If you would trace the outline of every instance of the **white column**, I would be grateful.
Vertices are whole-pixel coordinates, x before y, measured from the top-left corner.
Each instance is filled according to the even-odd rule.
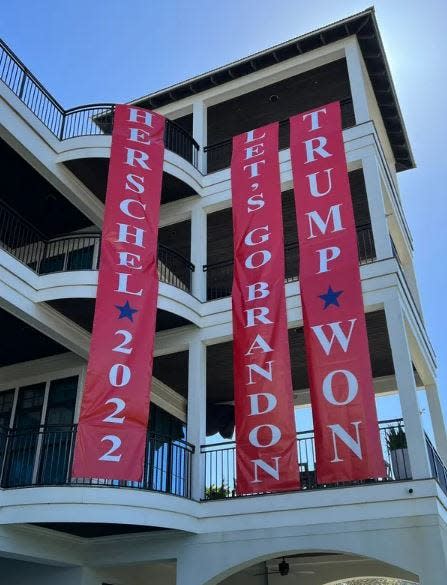
[[[447,434],[438,389],[435,383],[426,387],[426,394],[436,446],[437,451],[446,465],[447,463]]]
[[[404,316],[400,300],[397,295],[385,301],[385,311],[393,362],[404,422],[410,463],[413,479],[421,479],[431,477],[431,473],[426,446],[425,436],[419,411],[419,407],[410,351],[406,333]]]
[[[207,291],[206,274],[203,270],[203,265],[207,263],[207,217],[206,213],[202,207],[198,205],[192,209],[191,218],[191,261],[196,268],[192,274],[192,294],[201,301],[205,302],[207,299]]]
[[[393,257],[391,242],[384,201],[384,197],[382,189],[382,185],[379,168],[376,156],[371,146],[371,154],[362,157],[362,164],[371,223],[377,260]]]
[[[361,60],[361,53],[356,39],[352,39],[350,43],[345,48],[345,53],[351,92],[356,123],[358,125],[372,119],[369,111],[366,87],[366,81],[363,72]]]
[[[195,446],[195,451],[192,457],[191,494],[193,499],[199,500],[204,498],[204,486],[205,482],[204,471],[204,458],[200,451],[200,446],[204,444],[206,439],[206,347],[196,335],[190,342],[189,347],[188,397],[187,416],[187,441]]]
[[[204,152],[204,148],[207,144],[207,107],[203,101],[197,101],[193,103],[193,137],[200,146],[198,157],[198,167],[202,174],[206,175],[207,171],[206,153]]]

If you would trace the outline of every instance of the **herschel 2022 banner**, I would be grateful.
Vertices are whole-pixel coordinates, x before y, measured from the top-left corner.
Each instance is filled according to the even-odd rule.
[[[119,105],[115,111],[101,250],[101,256],[94,322],[86,381],[77,433],[72,476],[141,481],[143,474],[149,407],[158,287],[157,260],[157,245],[164,148],[163,142],[165,118],[157,114],[131,106]]]
[[[385,473],[379,435],[359,268],[356,231],[342,134],[340,106],[337,102],[291,118],[291,152],[300,253],[300,285],[303,310],[304,330],[315,432],[318,484],[383,477]]]
[[[233,137],[231,172],[232,203],[234,236],[234,271],[232,295],[233,323],[234,385],[236,432],[237,494],[244,494],[293,490],[299,487],[298,463],[284,284],[284,245],[278,151],[278,122]]]

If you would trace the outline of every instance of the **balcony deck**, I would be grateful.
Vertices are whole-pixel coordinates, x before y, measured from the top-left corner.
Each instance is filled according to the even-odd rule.
[[[34,114],[48,129],[60,141],[84,136],[111,135],[115,104],[108,103],[102,104],[89,104],[65,110],[25,66],[4,42],[0,40],[0,79]],[[167,148],[189,162],[197,169],[199,146],[189,133],[173,121],[167,120],[165,131],[165,144]]]
[[[192,459],[196,447],[183,440],[148,432],[144,473],[142,482],[131,482],[93,478],[71,478],[71,470],[76,434],[76,425],[42,425],[30,428],[0,429],[0,487],[4,489],[45,486],[73,486],[122,488],[155,491],[191,499],[191,481]],[[303,491],[407,480],[412,478],[407,454],[405,449],[394,450],[389,442],[390,433],[403,427],[402,419],[380,421],[379,429],[386,474],[383,478],[333,484],[318,484],[314,434],[310,431],[297,433],[301,487]],[[234,441],[201,445],[200,452],[205,464],[204,493],[206,500],[236,498],[236,450]],[[447,469],[427,436],[426,440],[433,476],[447,495]]]

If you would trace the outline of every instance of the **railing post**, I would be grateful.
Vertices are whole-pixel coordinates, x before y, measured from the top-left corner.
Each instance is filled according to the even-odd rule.
[[[205,443],[206,435],[206,347],[197,335],[190,341],[189,348],[188,395],[187,422],[187,441],[195,446],[195,450],[191,457],[191,499],[200,500],[204,498],[204,458],[201,452],[200,446]]]
[[[66,116],[65,112],[63,112],[61,113],[62,119],[61,126],[59,134],[59,140],[63,140],[64,131],[65,127]]]
[[[27,75],[26,70],[22,70],[22,77],[18,94],[19,99],[22,99],[24,91]]]

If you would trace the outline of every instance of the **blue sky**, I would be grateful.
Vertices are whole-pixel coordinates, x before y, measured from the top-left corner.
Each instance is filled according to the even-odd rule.
[[[66,108],[85,103],[127,101],[201,73],[367,8],[371,3],[354,0],[314,0],[310,2],[301,0],[228,0],[224,2],[167,0],[100,1],[20,0],[16,2],[3,2],[0,17],[0,35],[30,69]],[[447,342],[444,334],[447,324],[446,313],[447,273],[444,251],[447,247],[446,210],[447,164],[443,141],[447,133],[445,108],[447,36],[445,30],[447,2],[443,0],[379,0],[375,4],[378,21],[418,168],[399,174],[402,197],[415,244],[415,263],[427,328],[438,357],[439,381],[445,412],[447,412]]]

